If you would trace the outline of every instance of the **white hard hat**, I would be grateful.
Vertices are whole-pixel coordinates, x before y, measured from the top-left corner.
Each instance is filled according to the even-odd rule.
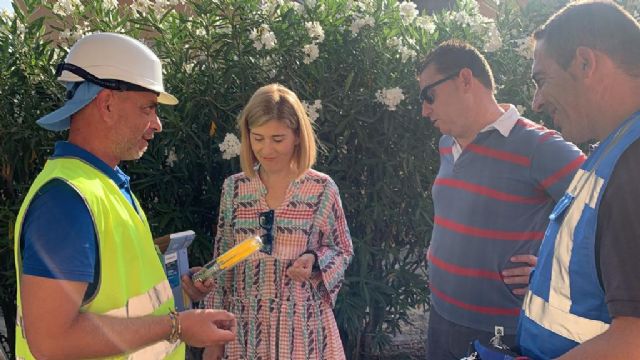
[[[175,97],[164,90],[161,62],[151,49],[139,41],[128,36],[114,33],[93,33],[82,38],[72,46],[64,63],[58,66],[59,80],[65,82],[73,82],[88,81],[108,89],[131,90],[148,90],[158,93],[158,102],[163,104],[174,105],[179,102]]]

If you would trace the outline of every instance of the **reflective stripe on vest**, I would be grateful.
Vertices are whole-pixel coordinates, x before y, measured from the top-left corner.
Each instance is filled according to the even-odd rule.
[[[145,293],[128,299],[127,304],[123,307],[106,312],[105,315],[123,318],[139,317],[152,314],[157,309],[164,303],[168,301],[172,298],[172,291],[169,282],[166,280],[155,286]]]
[[[574,197],[573,203],[567,211],[565,217],[559,230],[555,244],[549,296],[549,303],[555,308],[565,312],[569,312],[572,304],[571,300],[569,268],[573,246],[573,234],[586,206],[591,208],[595,208],[604,182],[604,180],[595,174],[579,169],[571,183],[567,192]]]
[[[608,329],[609,324],[596,320],[587,319],[556,308],[552,306],[541,298],[529,291],[526,296],[523,303],[525,315],[543,327],[554,332],[559,335],[579,343],[584,342],[602,333]]]
[[[582,343],[606,331],[609,325],[601,321],[589,319],[570,313],[572,303],[570,291],[571,287],[569,269],[573,247],[573,235],[583,213],[585,207],[595,208],[605,181],[594,173],[579,169],[566,192],[575,198],[566,213],[557,235],[555,243],[548,302],[536,295],[530,290],[523,301],[523,311],[527,317],[541,326],[575,342]]]

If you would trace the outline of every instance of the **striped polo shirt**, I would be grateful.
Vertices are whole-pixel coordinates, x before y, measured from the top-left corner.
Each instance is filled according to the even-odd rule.
[[[504,284],[501,274],[502,270],[525,265],[510,262],[513,255],[537,254],[548,222],[548,216],[556,201],[561,197],[576,171],[585,159],[584,154],[574,145],[567,142],[557,133],[520,116],[512,104],[501,117],[478,134],[474,141],[458,152],[455,148],[457,144],[453,137],[445,135],[440,140],[440,168],[432,190],[434,205],[434,226],[428,254],[430,286],[432,294],[432,304],[437,312],[449,321],[476,329],[493,332],[495,326],[504,326],[506,334],[515,334],[522,298],[510,292],[515,287]]]

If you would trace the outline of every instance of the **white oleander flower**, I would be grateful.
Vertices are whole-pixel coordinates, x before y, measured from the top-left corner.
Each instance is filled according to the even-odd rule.
[[[0,9],[0,19],[2,19],[4,21],[8,21],[12,20],[13,15],[6,9]]]
[[[261,50],[263,48],[268,50],[276,46],[277,40],[274,33],[270,29],[268,25],[264,24],[257,29],[253,29],[249,35],[250,39],[254,41],[254,46],[257,50]]]
[[[305,45],[303,49],[304,57],[303,61],[305,64],[309,64],[319,57],[319,49],[317,45],[315,44],[307,44],[309,45]]]
[[[398,48],[398,50],[401,56],[401,60],[404,64],[407,60],[411,60],[415,59],[417,55],[416,51],[412,49],[401,44]]]
[[[401,39],[397,37],[391,37],[387,42],[387,46],[398,51],[401,57],[401,60],[403,63],[410,59],[414,59],[417,55],[416,51],[409,47],[405,45]],[[408,40],[410,45],[414,45],[416,43],[412,40]]]
[[[117,0],[104,0],[103,5],[105,9],[109,10],[113,10],[117,9],[119,5]]]
[[[53,6],[53,12],[58,15],[63,16],[67,16],[72,14],[76,11],[81,12],[84,10],[84,7],[80,1],[81,0],[58,0]]]
[[[476,33],[482,36],[486,34],[487,28],[493,21],[493,20],[484,16],[480,14],[476,14],[475,16],[469,18],[469,22],[468,24],[470,27],[472,32]]]
[[[17,20],[16,27],[16,31],[19,36],[23,35],[26,33],[26,29],[25,25],[22,22],[18,21]]]
[[[497,28],[494,22],[490,22],[488,25],[487,36],[489,40],[485,43],[484,50],[488,52],[492,52],[496,51],[502,47],[502,40]]]
[[[387,45],[389,48],[396,49],[401,45],[401,39],[398,37],[393,37],[387,40]]]
[[[169,152],[168,154],[166,153],[166,149],[164,153],[168,155],[165,161],[166,165],[170,167],[173,167],[176,161],[177,163],[178,159],[177,155],[175,151],[175,147],[172,147]]]
[[[367,26],[373,27],[375,23],[375,21],[372,16],[368,15],[364,16],[360,15],[358,15],[354,17],[354,21],[352,23],[350,27],[350,31],[351,30],[353,35],[355,36],[358,34],[362,27]]]
[[[416,18],[416,25],[420,28],[424,29],[428,34],[432,34],[435,32],[436,26],[433,21],[429,16],[421,16]]]
[[[417,5],[415,3],[407,1],[398,4],[400,13],[401,21],[402,19],[403,24],[407,25],[411,23],[417,16],[419,12],[416,8]]]
[[[388,110],[395,111],[397,106],[401,101],[405,99],[402,89],[398,87],[387,89],[385,88],[376,92],[376,100],[381,103],[387,106]]]
[[[322,27],[319,22],[305,22],[305,27],[309,36],[311,37],[312,41],[314,44],[321,43],[324,41],[325,36],[324,31]]]
[[[305,101],[301,102],[309,118],[312,123],[316,121],[319,116],[319,112],[322,108],[321,100],[316,100],[312,103],[309,103]]]
[[[223,141],[219,146],[222,153],[223,159],[229,160],[234,157],[239,156],[240,152],[240,148],[241,144],[236,135],[231,133],[227,133]]]
[[[456,13],[453,16],[454,21],[460,25],[463,26],[471,25],[474,21],[474,20],[468,13],[464,11],[459,11],[461,12]]]
[[[88,27],[88,23],[84,22],[84,24],[75,26],[73,29],[67,29],[59,33],[59,39],[62,44],[69,46],[73,45],[77,41],[84,36],[91,33]]]

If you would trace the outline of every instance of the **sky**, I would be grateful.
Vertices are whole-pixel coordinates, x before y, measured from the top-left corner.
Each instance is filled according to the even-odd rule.
[[[10,11],[11,12],[13,12],[13,9],[11,5],[12,0],[0,0],[0,9],[6,9]]]

